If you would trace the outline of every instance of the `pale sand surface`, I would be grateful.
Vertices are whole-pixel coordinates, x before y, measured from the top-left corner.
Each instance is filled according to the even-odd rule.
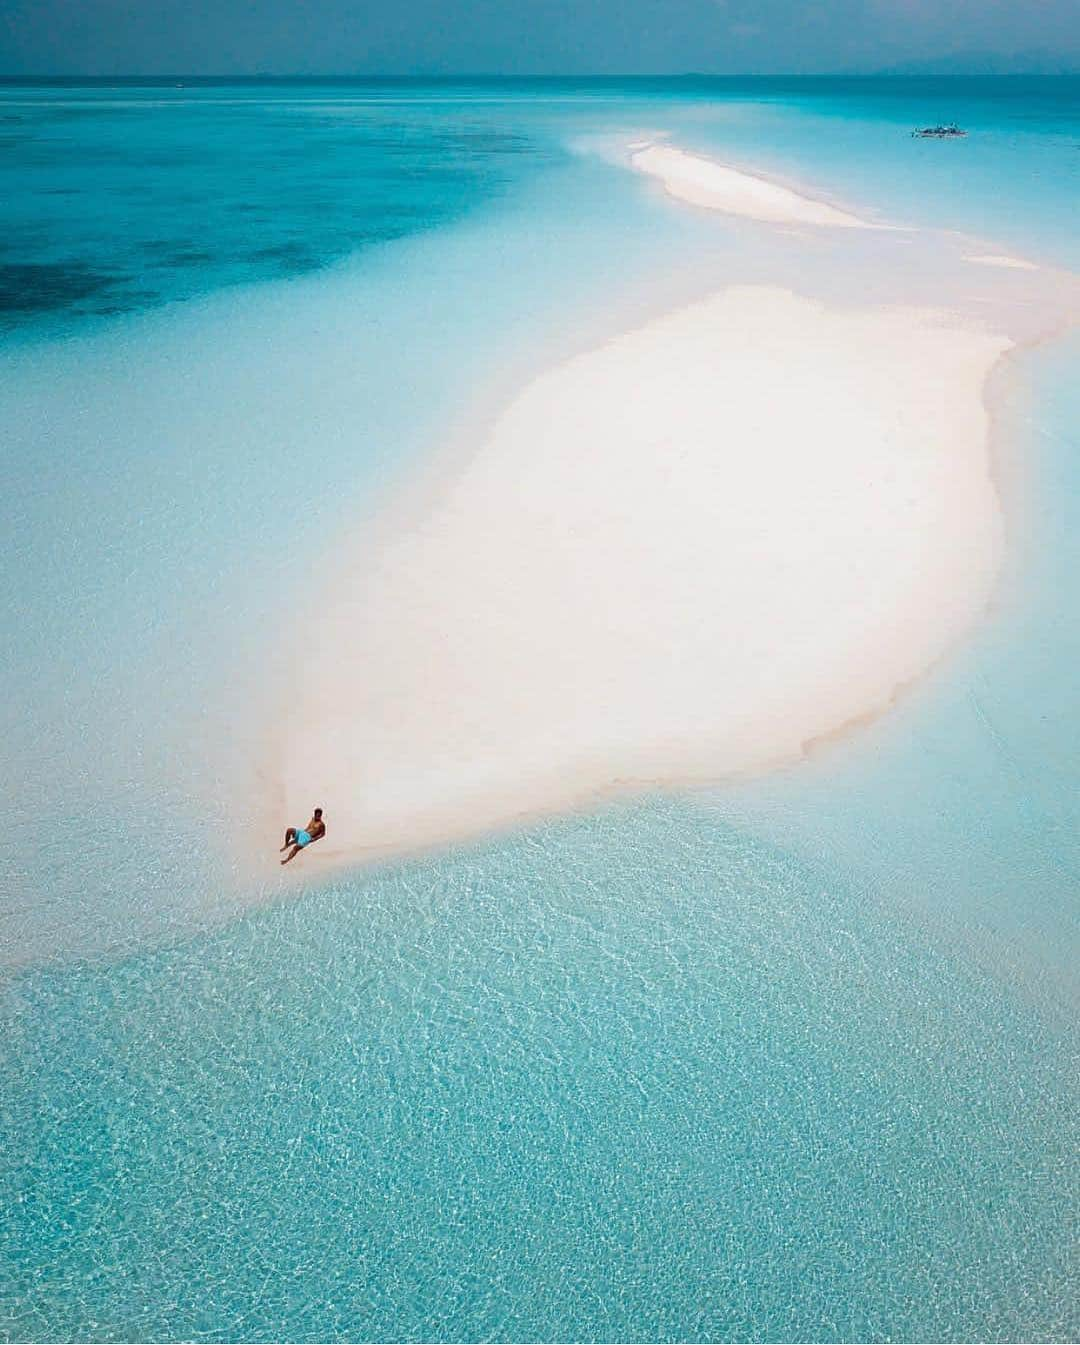
[[[658,178],[670,195],[695,205],[770,223],[863,228],[874,226],[850,213],[798,193],[783,185],[668,145],[654,144],[644,147],[630,146],[632,166],[639,171]]]
[[[968,262],[983,265],[1014,269],[1033,271],[1038,269],[1037,265],[1024,259],[1001,254],[980,254],[978,255],[965,255],[963,259]]]
[[[330,839],[305,857],[321,866],[463,837],[624,790],[724,778],[797,758],[811,742],[880,710],[943,653],[985,606],[998,564],[1002,521],[988,466],[984,383],[1010,340],[925,307],[829,305],[774,285],[731,286],[554,366],[519,391],[472,450],[385,515],[376,539],[337,565],[328,606],[306,624],[286,717],[279,786],[287,820],[306,818],[314,801],[326,806]]]

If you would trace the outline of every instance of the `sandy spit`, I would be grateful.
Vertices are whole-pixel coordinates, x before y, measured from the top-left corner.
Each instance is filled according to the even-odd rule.
[[[988,471],[984,382],[1010,342],[944,313],[911,307],[834,308],[782,288],[744,285],[722,290],[551,368],[519,391],[471,451],[389,511],[377,539],[340,562],[330,603],[306,625],[285,719],[279,783],[289,819],[305,819],[316,801],[325,807],[331,835],[311,861],[322,867],[467,837],[609,795],[678,782],[719,780],[798,758],[807,744],[886,707],[896,691],[935,662],[985,606],[999,561],[1002,518]]]
[[[857,228],[877,227],[855,215],[796,192],[785,186],[701,156],[692,154],[668,145],[654,144],[632,150],[630,161],[635,170],[659,178],[670,195],[694,205],[769,223]]]
[[[1036,264],[1024,259],[1018,258],[1003,254],[979,254],[975,255],[965,255],[963,259],[968,262],[975,264],[1011,269],[1033,271],[1038,269]]]

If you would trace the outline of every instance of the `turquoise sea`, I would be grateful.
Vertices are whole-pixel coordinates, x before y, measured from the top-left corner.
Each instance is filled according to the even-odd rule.
[[[224,82],[176,81],[0,83],[0,642],[2,783],[9,844],[0,878],[0,1338],[11,1340],[1070,1340],[1080,1335],[1078,929],[1080,882],[1080,615],[1073,597],[1080,556],[1080,342],[1075,335],[1024,353],[1002,401],[1009,557],[998,600],[973,638],[885,717],[797,769],[735,788],[633,803],[299,889],[240,879],[229,832],[245,815],[267,725],[258,712],[313,581],[332,585],[334,546],[367,523],[380,498],[490,393],[594,329],[598,311],[633,312],[665,278],[737,263],[736,229],[675,205],[615,163],[604,147],[648,133],[809,184],[894,222],[960,230],[1030,259],[1080,270],[1080,80]],[[958,143],[912,141],[911,126],[956,119],[971,133]]]

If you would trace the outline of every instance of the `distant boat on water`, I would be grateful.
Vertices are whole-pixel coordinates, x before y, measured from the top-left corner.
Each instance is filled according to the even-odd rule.
[[[911,132],[912,138],[961,138],[966,136],[967,132],[956,125],[952,124],[930,127],[916,128]]]

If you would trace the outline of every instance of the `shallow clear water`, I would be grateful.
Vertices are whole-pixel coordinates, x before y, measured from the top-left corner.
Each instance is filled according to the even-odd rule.
[[[1080,193],[1080,78],[1049,80],[845,80],[816,82],[812,97],[797,83],[738,100],[717,112],[713,129],[703,125],[693,140],[702,147],[807,181],[824,185],[839,198],[877,208],[889,222],[950,228],[982,236],[1044,261],[1076,268],[1080,263],[1080,241],[1075,225],[1075,203]],[[967,139],[954,141],[912,140],[908,132],[915,126],[955,123],[968,130]]]
[[[894,911],[685,805],[662,805],[567,823],[441,861],[401,866],[250,917],[218,935],[111,964],[25,975],[7,997],[5,1153],[17,1171],[4,1260],[11,1333],[19,1337],[298,1339],[874,1339],[1067,1338],[1075,1323],[1066,1238],[1078,1126],[1070,1071],[1077,1045],[1075,1027]]]
[[[797,772],[690,802],[649,802],[303,891],[238,881],[227,830],[258,777],[261,698],[279,675],[306,585],[333,582],[332,555],[398,477],[552,351],[588,344],[697,269],[720,276],[735,245],[717,219],[679,208],[604,157],[610,139],[655,131],[802,179],[886,217],[961,229],[1037,258],[1076,262],[1077,86],[736,86],[638,84],[0,88],[5,257],[13,292],[0,349],[3,674],[4,809],[16,846],[0,879],[5,994],[0,1049],[0,1331],[6,1338],[847,1339],[1075,1338],[1076,983],[1080,726],[1072,684],[1080,633],[1071,593],[1080,523],[1075,342],[1030,355],[1006,407],[1018,481],[1010,567],[997,608],[973,642],[876,726]],[[956,117],[974,132],[957,145],[911,142],[910,125]]]

